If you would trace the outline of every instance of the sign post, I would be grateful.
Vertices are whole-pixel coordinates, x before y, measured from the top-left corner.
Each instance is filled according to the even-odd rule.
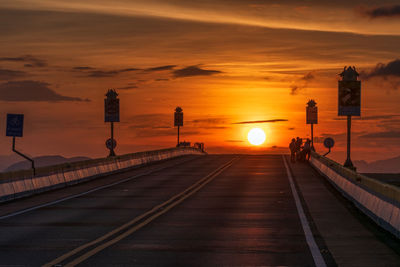
[[[180,131],[180,126],[183,126],[183,112],[182,108],[178,106],[179,107],[176,107],[174,115],[174,126],[177,126],[177,147],[178,147],[180,143],[179,139],[180,135],[179,129]]]
[[[110,139],[107,140],[106,145],[109,150],[110,150],[109,157],[115,156],[116,155],[114,151],[114,150],[116,146],[116,142],[114,139],[114,122],[118,122],[120,121],[119,114],[119,100],[117,97],[118,95],[115,90],[111,89],[107,92],[106,96],[108,97],[104,100],[105,106],[105,122],[110,122],[111,124],[110,131],[111,129],[111,135]]]
[[[342,80],[338,82],[338,116],[347,116],[347,158],[343,166],[350,169],[355,170],[355,168],[351,160],[351,116],[360,116],[361,112],[361,82],[357,80],[359,74],[354,67],[349,66],[347,69],[345,66],[343,71],[340,75],[342,78]]]
[[[307,124],[311,124],[311,148],[314,152],[315,151],[314,144],[313,140],[314,140],[313,136],[314,138],[313,126],[314,124],[318,124],[318,109],[316,106],[316,102],[312,99],[308,101],[306,109],[306,122]]]
[[[33,174],[34,177],[36,174],[35,166],[34,164],[34,160],[32,159],[20,152],[15,149],[16,139],[16,137],[23,137],[23,131],[24,115],[22,114],[7,114],[7,118],[6,135],[7,136],[13,137],[12,146],[12,151],[31,162],[31,163]]]
[[[323,155],[324,156],[325,156],[331,152],[331,149],[334,145],[335,144],[334,139],[333,139],[329,137],[327,138],[325,138],[324,141],[324,145],[327,149],[328,147],[328,152]]]

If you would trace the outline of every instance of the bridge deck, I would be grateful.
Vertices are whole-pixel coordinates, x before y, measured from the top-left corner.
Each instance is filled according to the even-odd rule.
[[[0,265],[7,265],[80,264],[84,266],[116,265],[123,266],[167,265],[196,266],[202,265],[291,266],[313,266],[319,253],[327,266],[399,266],[400,258],[396,251],[399,242],[391,240],[394,250],[384,243],[386,237],[380,234],[352,214],[351,208],[308,165],[300,164],[291,165],[293,179],[300,197],[297,205],[282,155],[249,156],[221,155],[210,155],[205,157],[194,156],[175,159],[83,184],[2,205],[0,223]],[[304,210],[306,223],[310,226],[312,233],[311,238],[318,246],[316,250],[305,236],[304,223],[300,218],[298,205]],[[109,187],[104,186],[132,177],[132,179]],[[57,203],[50,202],[60,198],[76,196]],[[34,208],[29,212],[17,213],[28,208]],[[85,193],[101,186],[105,188]]]

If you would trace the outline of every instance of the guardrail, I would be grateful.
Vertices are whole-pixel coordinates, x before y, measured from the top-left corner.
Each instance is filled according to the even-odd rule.
[[[89,180],[102,176],[124,171],[131,168],[158,161],[185,155],[196,154],[204,154],[201,150],[194,148],[187,148],[175,148],[152,151],[135,153],[108,158],[102,158],[78,162],[61,164],[47,167],[38,168],[34,177],[31,170],[27,170],[3,173],[0,173],[0,202],[3,202],[59,188]]]
[[[331,182],[345,197],[351,201],[363,212],[379,225],[396,236],[398,238],[400,238],[400,190],[398,187],[384,183],[346,168],[332,160],[313,152],[310,161],[311,165]]]

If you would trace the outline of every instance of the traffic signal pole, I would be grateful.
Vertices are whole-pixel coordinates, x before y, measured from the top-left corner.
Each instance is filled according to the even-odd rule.
[[[180,140],[179,141],[180,133],[180,126],[177,126],[177,146],[179,146]]]
[[[116,155],[114,151],[113,141],[114,139],[114,122],[110,122],[111,124],[111,128],[110,126],[111,132],[111,137],[112,143],[109,155],[109,157],[115,156]]]

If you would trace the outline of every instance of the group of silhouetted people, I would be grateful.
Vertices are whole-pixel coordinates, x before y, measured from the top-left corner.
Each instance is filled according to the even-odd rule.
[[[308,161],[310,157],[312,148],[311,145],[311,140],[307,138],[303,145],[303,139],[298,137],[297,138],[293,138],[290,144],[289,143],[289,147],[291,154],[291,162],[294,163],[297,161],[301,162]]]

